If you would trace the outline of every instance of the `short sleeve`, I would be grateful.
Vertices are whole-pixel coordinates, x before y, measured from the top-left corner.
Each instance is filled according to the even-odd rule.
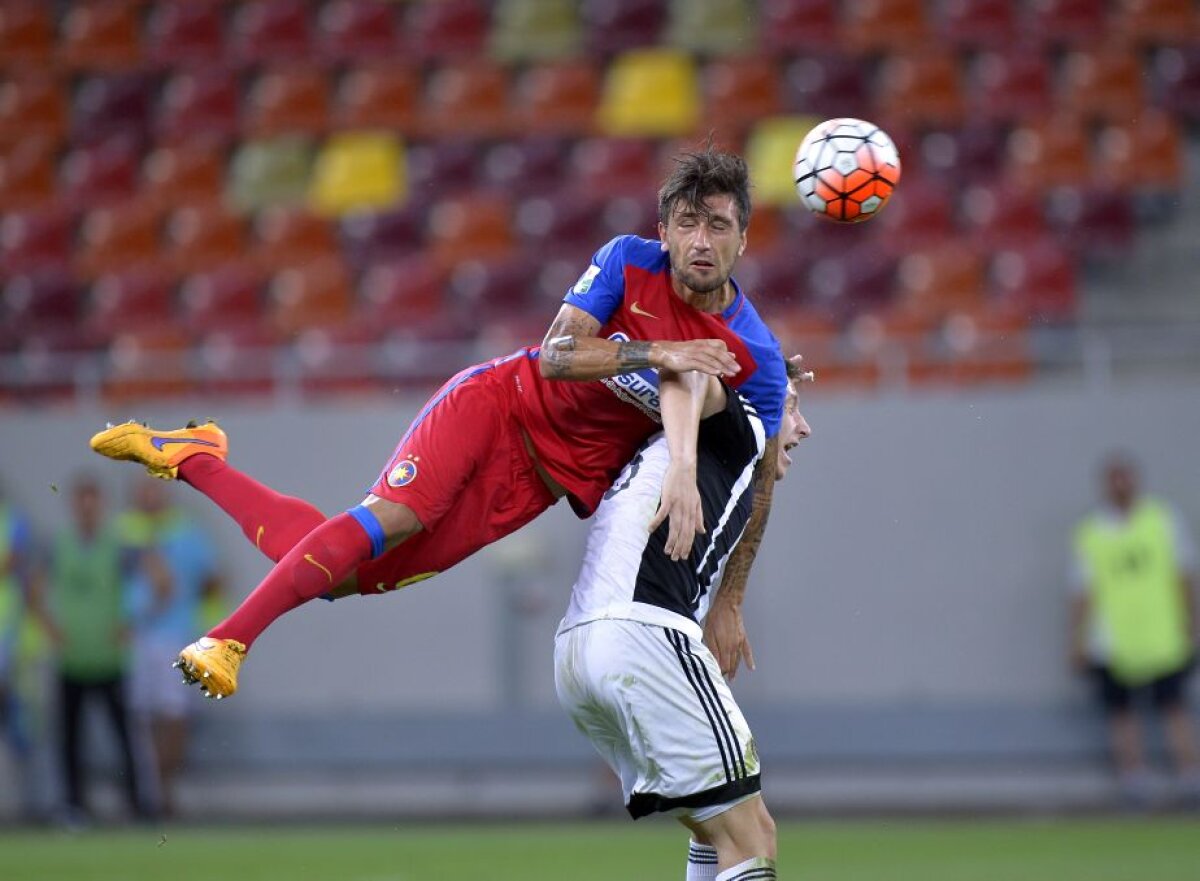
[[[596,252],[588,268],[564,297],[564,302],[589,313],[602,324],[606,324],[623,300],[625,288],[625,251],[629,236],[621,236],[613,239]]]

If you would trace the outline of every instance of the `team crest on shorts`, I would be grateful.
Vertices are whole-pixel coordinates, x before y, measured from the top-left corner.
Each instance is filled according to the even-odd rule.
[[[404,459],[392,468],[387,477],[387,483],[391,486],[397,488],[403,487],[412,483],[416,478],[418,471],[416,462],[408,459]]]

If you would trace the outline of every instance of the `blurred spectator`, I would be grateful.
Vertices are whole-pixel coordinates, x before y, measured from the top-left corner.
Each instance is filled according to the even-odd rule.
[[[175,813],[174,784],[185,758],[188,715],[198,693],[180,686],[180,674],[171,667],[179,645],[185,643],[205,625],[204,603],[219,598],[220,584],[216,569],[216,554],[207,536],[182,510],[170,504],[163,481],[141,476],[132,485],[132,508],[119,518],[119,531],[131,564],[126,601],[133,633],[132,643],[133,663],[130,679],[130,705],[138,722],[150,733],[155,755],[160,806],[167,817]]]
[[[144,777],[136,761],[126,709],[126,679],[129,633],[124,609],[120,538],[115,524],[105,518],[102,489],[90,476],[77,477],[71,488],[72,523],[59,531],[51,548],[43,607],[47,628],[56,652],[59,699],[59,742],[66,797],[64,822],[71,827],[86,824],[89,814],[86,806],[82,731],[84,705],[97,700],[106,711],[117,738],[122,768],[122,783],[132,814],[144,818],[153,813],[142,789]]]
[[[1195,658],[1196,614],[1196,550],[1185,523],[1166,503],[1140,493],[1138,467],[1128,456],[1112,455],[1101,467],[1103,505],[1077,527],[1072,581],[1071,660],[1077,670],[1091,672],[1108,717],[1112,750],[1124,796],[1137,804],[1147,801],[1149,780],[1140,727],[1133,705],[1135,697],[1149,697],[1164,719],[1169,750],[1186,797],[1200,799],[1200,760],[1186,704],[1186,682]]]

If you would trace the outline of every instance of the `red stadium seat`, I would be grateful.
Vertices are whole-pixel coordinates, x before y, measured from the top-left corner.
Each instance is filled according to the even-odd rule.
[[[481,165],[482,146],[478,141],[461,139],[447,139],[440,141],[415,145],[409,151],[409,188],[413,197],[427,203],[442,196],[472,190],[476,187]]]
[[[51,204],[20,212],[6,212],[0,216],[0,270],[7,274],[29,272],[45,269],[59,269],[68,264],[74,241],[76,215],[70,208]]]
[[[781,54],[799,52],[824,52],[837,45],[839,36],[838,13],[839,3],[835,0],[764,0],[760,7],[760,43],[765,50]]]
[[[533,197],[522,201],[516,208],[515,225],[525,251],[537,259],[549,256],[569,256],[585,260],[598,245],[598,223],[601,213],[602,197],[592,191],[568,188],[551,195]]]
[[[167,256],[178,273],[194,273],[228,262],[233,262],[245,256],[246,238],[245,220],[218,204],[204,203],[177,208],[171,215],[166,226]]]
[[[878,218],[873,221],[882,233],[879,237],[879,242],[893,254],[898,256],[908,251],[929,247],[952,235],[956,226],[954,199],[944,177],[931,175],[905,174],[903,186],[898,188]]]
[[[1200,10],[1192,0],[1119,0],[1113,27],[1114,32],[1140,43],[1165,44],[1195,43],[1200,37]]]
[[[270,326],[280,333],[291,335],[309,328],[338,325],[346,319],[350,312],[352,301],[350,278],[345,266],[339,258],[325,258],[304,265],[281,270],[269,282],[267,297],[267,312]]]
[[[838,320],[845,321],[858,314],[876,309],[891,301],[897,267],[896,260],[877,247],[864,243],[843,252],[819,256],[806,266],[802,277],[807,286],[797,289],[804,305],[816,308]]]
[[[149,129],[157,86],[155,78],[138,73],[88,77],[77,87],[71,123],[76,140],[92,142],[116,135],[144,139]]]
[[[113,71],[134,68],[141,61],[140,31],[140,4],[132,0],[106,0],[99,2],[92,0],[78,0],[69,9],[62,20],[58,56],[67,67],[77,70]]]
[[[239,130],[239,108],[241,89],[238,75],[232,71],[219,69],[176,72],[166,83],[163,89],[156,128],[159,140],[174,144],[200,139],[210,141],[225,141],[233,138]]]
[[[386,329],[376,324],[352,321],[332,326],[311,327],[298,333],[291,347],[292,360],[298,369],[297,380],[301,391],[307,395],[321,395],[336,394],[340,397],[350,393],[376,392],[382,388],[384,382],[378,362],[378,346]]]
[[[200,372],[200,385],[203,392],[210,395],[266,395],[275,392],[275,367],[278,336],[261,322],[252,325],[223,327],[204,334],[196,351]]]
[[[1026,6],[1025,35],[1055,45],[1067,44],[1084,46],[1095,44],[1103,39],[1108,23],[1107,0],[1035,0]]]
[[[0,145],[9,145],[32,139],[38,139],[54,144],[60,143],[66,132],[68,117],[67,95],[63,83],[53,76],[21,74],[0,80]]]
[[[80,286],[70,273],[60,268],[50,268],[37,272],[11,276],[4,285],[0,301],[0,316],[3,326],[23,336],[70,326],[76,323],[81,310],[82,295]]]
[[[378,261],[409,255],[419,251],[423,245],[424,211],[417,205],[411,204],[403,209],[380,212],[358,212],[346,215],[341,222],[341,237],[343,251],[352,267],[359,268]]]
[[[666,20],[666,0],[583,0],[582,13],[585,38],[591,53],[610,54],[634,48],[658,45]]]
[[[1101,130],[1097,140],[1096,180],[1118,189],[1150,190],[1177,194],[1186,179],[1186,154],[1184,138],[1177,119],[1165,111],[1148,108],[1131,121],[1111,123]]]
[[[1010,133],[1007,148],[1009,177],[1020,185],[1041,192],[1057,186],[1073,186],[1086,184],[1090,176],[1090,150],[1088,132],[1079,118],[1071,113],[1060,113],[1020,125]]]
[[[920,53],[887,56],[881,67],[874,119],[897,118],[910,125],[958,125],[964,116],[963,90],[959,63],[955,56],[934,51],[926,50]]]
[[[255,263],[266,270],[272,271],[291,265],[300,265],[315,259],[336,256],[338,250],[333,228],[329,220],[310,213],[303,209],[284,207],[273,207],[260,212],[254,223],[255,241],[252,254]]]
[[[1132,196],[1128,192],[1107,187],[1103,188],[1059,188],[1049,198],[1047,213],[1061,243],[1072,252],[1096,258],[1115,259],[1127,254],[1133,245],[1137,223]]]
[[[121,271],[134,267],[150,266],[158,261],[161,236],[162,212],[160,207],[145,201],[130,201],[117,203],[90,211],[83,220],[75,260],[76,269],[83,277],[94,278],[104,273]]]
[[[625,194],[640,195],[657,190],[660,171],[654,143],[638,139],[592,138],[578,142],[571,153],[570,166],[577,185],[583,190],[611,195]]]
[[[703,76],[706,118],[741,135],[754,123],[762,118],[779,114],[783,106],[780,69],[775,60],[765,56],[713,60],[705,66]]]
[[[964,192],[961,208],[962,226],[981,247],[993,250],[999,248],[1022,247],[1046,237],[1047,229],[1044,205],[1044,194],[1002,183],[972,185]]]
[[[1046,55],[1041,52],[1018,49],[1014,51],[988,51],[979,54],[971,65],[969,81],[972,114],[977,118],[992,120],[1008,121],[1048,112],[1053,100],[1051,67]]]
[[[1183,48],[1170,47],[1158,50],[1153,57],[1152,67],[1162,105],[1171,112],[1182,115],[1192,122],[1200,118],[1200,45]]]
[[[61,164],[61,192],[72,204],[85,209],[131,198],[138,189],[138,164],[143,151],[135,139],[116,136],[94,144],[77,146],[66,155]]]
[[[410,135],[416,133],[421,86],[417,71],[410,64],[391,62],[376,62],[354,67],[346,71],[338,85],[334,123],[339,128],[360,129],[364,128],[395,129]]]
[[[519,78],[514,89],[515,101],[515,115],[521,132],[530,135],[586,136],[595,129],[593,120],[600,100],[601,76],[596,66],[589,61],[581,59],[561,62],[549,62],[531,66]]]
[[[148,16],[145,33],[147,58],[157,64],[168,67],[183,65],[210,65],[220,62],[224,55],[224,9],[221,2],[178,2],[174,0],[158,0]]]
[[[397,35],[396,4],[380,0],[332,0],[321,8],[318,18],[318,37],[321,56],[328,61],[341,62],[361,62],[364,58],[391,59],[397,55],[400,47]]]
[[[520,198],[551,193],[562,187],[567,163],[567,143],[552,137],[535,137],[502,141],[491,148],[484,154],[481,167],[484,185]]]
[[[327,76],[322,69],[304,66],[288,66],[268,69],[262,72],[253,83],[246,102],[244,131],[249,137],[264,138],[293,133],[318,134],[325,130],[328,124],[330,99]]]
[[[1018,44],[1018,5],[1009,0],[948,0],[942,5],[938,25],[939,34],[956,46],[983,47],[1002,49]]]
[[[919,51],[933,43],[934,37],[927,17],[923,0],[849,0],[843,4],[841,44],[851,50],[859,52],[892,51]]]
[[[845,116],[864,117],[869,115],[870,101],[870,88],[865,67],[860,61],[841,54],[803,56],[788,65],[784,72],[784,98],[788,109],[794,112],[826,118]]]
[[[46,70],[52,63],[55,47],[54,17],[50,8],[39,0],[10,0],[0,7],[0,59],[4,60],[6,67]]]
[[[85,316],[87,326],[101,335],[107,336],[175,324],[175,277],[159,269],[142,268],[111,271],[99,276],[92,285],[88,298]]]
[[[807,273],[812,263],[799,257],[786,246],[767,248],[755,239],[753,246],[738,262],[735,277],[744,290],[749,294],[759,312],[767,316],[772,328],[776,330],[776,322],[785,322],[790,314],[804,305],[809,300],[810,292],[807,281]]]
[[[428,132],[437,137],[499,137],[508,134],[514,127],[510,108],[508,70],[503,66],[487,60],[474,59],[443,65],[432,72],[423,96],[424,123]]]
[[[194,332],[205,333],[221,329],[242,328],[259,324],[263,313],[263,293],[266,278],[261,271],[251,264],[243,262],[225,264],[210,270],[204,270],[184,278],[179,287],[179,299],[182,323]]]
[[[445,199],[432,207],[428,223],[429,251],[445,266],[449,267],[461,261],[472,259],[492,260],[508,256],[513,249],[513,223],[511,202],[505,197],[480,194]]]
[[[1006,130],[1000,125],[985,122],[981,123],[970,123],[958,128],[927,132],[923,137],[920,146],[921,160],[928,171],[965,184],[977,182],[994,177],[998,168],[1002,167],[1005,151]]]
[[[469,259],[457,264],[451,272],[447,288],[446,308],[466,321],[476,321],[482,326],[495,319],[499,320],[527,311],[535,299],[535,276],[538,270],[537,263],[521,256],[495,259]]]
[[[194,390],[194,384],[189,367],[190,339],[182,329],[166,326],[158,326],[122,333],[114,338],[108,348],[106,376],[102,385],[102,394],[108,401],[119,402],[152,398],[172,398],[188,394]]]
[[[656,191],[652,189],[638,194],[618,195],[608,198],[599,218],[600,230],[596,242],[597,246],[618,235],[634,234],[649,238],[657,237],[658,211]],[[573,283],[579,273],[575,272],[569,280]],[[594,246],[591,251],[597,250]]]
[[[161,146],[152,151],[143,161],[141,192],[144,197],[165,208],[180,204],[203,202],[218,198],[224,189],[225,167],[228,157],[224,148],[204,141],[199,141],[172,146]]]
[[[449,275],[448,270],[429,256],[418,252],[410,255],[372,264],[363,273],[359,287],[358,315],[363,320],[375,323],[382,327],[398,327],[416,321],[423,321],[442,315]]]
[[[977,309],[986,299],[985,261],[969,241],[949,240],[928,249],[912,252],[901,258],[896,273],[896,307],[909,315],[939,320],[952,311]]]
[[[1086,118],[1095,117],[1113,121],[1130,119],[1138,115],[1147,104],[1143,84],[1143,67],[1140,58],[1130,50],[1121,48],[1089,49],[1080,48],[1068,53],[1063,60],[1061,105]]]
[[[486,41],[490,26],[487,6],[480,0],[440,0],[434,3],[414,3],[409,5],[406,18],[406,55],[425,60],[443,58],[476,59],[486,56]]]
[[[26,140],[4,149],[0,149],[0,203],[6,212],[26,210],[53,199],[56,187],[56,171],[53,151],[44,142],[37,140]]]
[[[312,51],[309,24],[309,5],[301,0],[250,0],[235,7],[231,28],[231,47],[233,56],[241,62],[250,63],[292,62],[311,57]]]
[[[1077,295],[1076,263],[1062,247],[1051,241],[1044,240],[1021,248],[1006,249],[996,254],[990,269],[990,283],[994,296],[1015,312],[1025,315],[1032,321],[1069,321],[1075,318]]]

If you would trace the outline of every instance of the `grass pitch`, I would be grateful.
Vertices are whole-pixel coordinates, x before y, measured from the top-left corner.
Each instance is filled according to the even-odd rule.
[[[670,821],[627,823],[404,825],[221,828],[169,827],[164,830],[0,833],[0,878],[10,881],[207,881],[233,877],[241,881],[496,881],[550,879],[577,881],[654,881],[683,878],[687,834]],[[1139,820],[816,822],[784,822],[779,825],[780,877],[846,881],[1194,881],[1200,880],[1200,820],[1143,819]]]

